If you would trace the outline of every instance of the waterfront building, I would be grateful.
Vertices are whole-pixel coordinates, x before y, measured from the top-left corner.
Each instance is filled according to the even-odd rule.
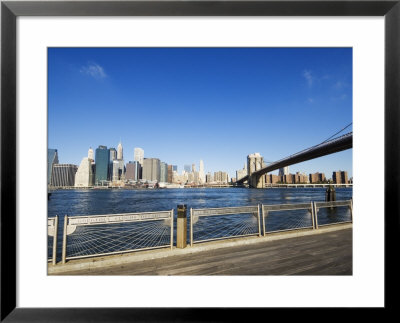
[[[110,159],[110,155],[109,151],[106,146],[101,145],[96,149],[95,154],[95,184],[100,186],[103,182],[108,180],[108,174]]]
[[[141,166],[143,166],[144,158],[144,151],[143,149],[138,147],[139,148],[134,148],[134,161],[140,162]]]
[[[290,174],[289,173],[289,166],[285,166],[287,167],[280,168],[279,171],[278,175],[281,176]]]
[[[78,169],[77,165],[69,164],[54,164],[53,167],[51,179],[51,186],[56,187],[67,187],[74,186],[75,184],[75,176]]]
[[[121,160],[117,159],[112,162],[113,166],[112,171],[112,181],[114,182],[119,181],[123,181],[125,178],[125,168],[123,160]]]
[[[265,179],[265,183],[270,184],[275,184],[281,182],[282,182],[281,176],[272,174],[266,174],[265,177],[266,175]]]
[[[141,166],[139,162],[137,161],[129,161],[126,165],[125,179],[128,180],[139,181],[141,177]]]
[[[194,173],[192,172],[188,173],[186,173],[187,175],[187,182],[192,183],[194,182]]]
[[[190,173],[191,172],[191,168],[190,165],[184,165],[184,170],[186,173]]]
[[[109,161],[108,178],[109,181],[112,181],[113,173],[113,161],[117,159],[117,152],[115,148],[109,148],[109,154],[110,158]]]
[[[214,172],[214,182],[221,183],[228,183],[229,180],[228,175],[226,172],[218,171],[219,172]]]
[[[160,162],[160,182],[168,182],[168,165],[164,162]]]
[[[191,174],[193,174],[193,181],[194,183],[199,184],[200,182],[200,176],[199,172],[195,171]]]
[[[294,175],[290,174],[285,174],[287,175],[283,175],[282,178],[283,179],[282,182],[288,184],[293,184],[294,182]]]
[[[160,181],[160,160],[157,158],[144,158],[143,163],[142,174],[142,178],[143,180],[152,181]]]
[[[326,180],[325,174],[317,172],[313,174],[309,174],[309,183],[318,183],[325,182]]]
[[[191,172],[192,170],[193,174],[196,170],[196,168],[195,164],[192,164]]]
[[[333,172],[332,179],[335,184],[347,184],[348,182],[348,176],[347,171],[339,171],[341,170]]]
[[[237,170],[236,173],[236,180],[239,180],[247,175],[248,171],[247,173],[247,167],[245,163],[243,169]]]
[[[173,183],[173,178],[174,166],[172,165],[168,165],[167,174],[167,182],[169,183]],[[176,173],[176,170],[175,171]]]
[[[57,149],[48,149],[48,173],[47,184],[50,185],[51,185],[51,181],[53,165],[59,163],[58,157],[58,153]]]
[[[75,187],[89,187],[94,185],[95,169],[95,168],[93,164],[93,160],[87,157],[84,157],[81,162],[79,167],[75,175],[75,179],[74,184]]]
[[[211,173],[212,172],[208,172],[206,175],[206,183],[210,183],[214,181],[213,176]]]
[[[258,170],[263,168],[264,160],[260,153],[255,153],[247,156],[247,165],[248,175],[250,175],[254,172]]]
[[[199,182],[201,183],[205,183],[205,177],[204,168],[204,164],[203,160],[200,160],[199,167]]]
[[[296,172],[295,176],[294,174],[294,183],[299,184],[299,183],[303,184],[308,183],[308,177],[306,175],[299,172]]]

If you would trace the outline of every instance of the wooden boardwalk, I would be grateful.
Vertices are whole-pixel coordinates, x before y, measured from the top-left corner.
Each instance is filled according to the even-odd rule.
[[[318,234],[294,237],[281,240],[265,241],[253,244],[248,244],[201,251],[183,255],[175,255],[158,259],[152,259],[101,268],[95,268],[71,271],[64,275],[352,275],[352,228]]]

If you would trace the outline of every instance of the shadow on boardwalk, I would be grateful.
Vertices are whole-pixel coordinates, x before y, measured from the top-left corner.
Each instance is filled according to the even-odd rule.
[[[55,271],[49,266],[49,274],[58,275],[352,275],[352,228],[347,225],[342,228],[329,229],[317,234],[289,234],[265,238],[253,238],[246,241],[227,242],[223,241],[196,245],[192,248],[157,251],[139,254],[130,257],[126,255],[81,261],[69,262],[63,267],[53,266],[60,270]]]

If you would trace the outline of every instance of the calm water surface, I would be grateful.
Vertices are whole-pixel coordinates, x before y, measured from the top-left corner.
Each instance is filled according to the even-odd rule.
[[[116,189],[94,190],[61,190],[53,191],[48,204],[48,217],[59,216],[57,255],[58,261],[61,257],[62,238],[64,215],[76,216],[163,211],[174,209],[175,217],[178,204],[186,204],[188,209],[193,208],[216,208],[238,206],[256,206],[260,204],[281,204],[302,203],[314,201],[325,201],[325,188],[281,188],[259,189],[237,188],[200,188],[196,189],[162,189],[132,190]],[[244,234],[258,234],[259,228],[257,218],[251,214],[247,215],[246,214],[206,217],[199,218],[194,226],[194,241],[200,241]],[[294,211],[270,212],[266,220],[266,231],[270,232],[312,226],[311,213],[306,210],[298,210]],[[326,224],[350,220],[350,212],[347,207],[340,208],[321,208],[318,214],[318,224]],[[80,241],[87,240],[86,244],[98,247],[99,242],[112,245],[103,239],[96,240],[93,236],[101,236],[100,225],[92,235],[85,238],[81,236],[76,238]],[[352,188],[336,188],[336,200],[348,200],[352,198]],[[118,242],[122,236],[122,227],[115,234],[115,241]],[[190,244],[190,219],[188,211],[188,226],[187,239]],[[82,245],[78,244],[79,252],[91,254],[91,250],[83,250]],[[52,240],[48,238],[48,253],[50,258],[51,252]],[[174,226],[174,245],[176,242],[176,220]],[[144,230],[144,234],[151,235],[150,230]],[[72,245],[68,242],[71,249]]]
[[[186,204],[188,208],[204,208],[238,206],[247,206],[261,204],[277,204],[300,203],[325,200],[325,188],[279,188],[259,189],[237,188],[200,188],[196,189],[158,189],[136,190],[111,189],[103,190],[61,190],[53,191],[48,204],[48,217],[69,215],[67,216],[91,215],[159,211],[175,209],[178,204]],[[336,188],[336,200],[347,200],[352,198],[352,188]]]

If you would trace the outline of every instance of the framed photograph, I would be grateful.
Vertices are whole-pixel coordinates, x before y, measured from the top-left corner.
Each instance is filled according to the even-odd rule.
[[[1,320],[6,322],[29,321],[163,321],[226,320],[238,310],[253,311],[279,307],[360,307],[391,308],[395,305],[388,291],[399,284],[392,265],[398,231],[399,123],[399,26],[400,4],[396,1],[265,1],[3,1],[1,5],[1,139],[1,209]],[[229,258],[222,244],[236,249],[246,260]],[[287,248],[269,249],[261,243],[281,245],[288,242]],[[197,250],[203,254],[201,261],[195,258]]]

